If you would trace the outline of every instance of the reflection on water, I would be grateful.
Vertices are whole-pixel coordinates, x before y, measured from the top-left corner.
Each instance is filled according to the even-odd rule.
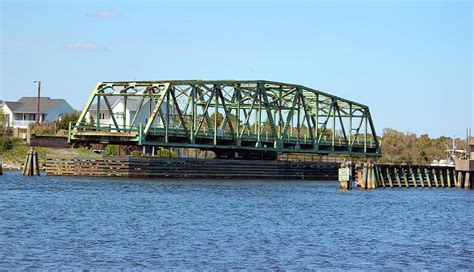
[[[398,189],[379,189],[375,191],[338,191],[336,182],[320,182],[168,180],[164,181],[59,177],[23,177],[16,172],[7,172],[0,179],[0,268],[13,269],[84,268],[147,269],[286,269],[318,268],[343,269],[474,269],[474,217],[473,213],[474,191],[436,188]]]

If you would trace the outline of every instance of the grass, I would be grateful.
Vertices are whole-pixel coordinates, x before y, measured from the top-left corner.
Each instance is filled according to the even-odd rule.
[[[21,164],[23,163],[30,148],[24,140],[20,139],[13,139],[13,147],[5,151],[0,151],[0,160],[6,163],[10,163]],[[35,149],[38,153],[39,158],[41,163],[44,163],[46,157],[51,156],[57,155],[76,156],[99,156],[87,148],[83,147],[74,149],[70,148],[59,148],[39,147],[35,147]]]

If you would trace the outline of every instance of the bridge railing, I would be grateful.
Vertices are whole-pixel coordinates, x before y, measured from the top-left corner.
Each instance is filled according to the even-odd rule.
[[[134,132],[138,134],[143,132],[144,124],[138,124],[134,126],[119,126],[119,129],[109,124],[105,125],[101,123],[98,127],[97,124],[71,122],[69,125],[69,135],[75,131],[83,132],[87,131],[91,132],[98,131],[114,133],[129,133]],[[186,133],[180,128],[177,127],[167,128],[162,126],[152,125],[149,131],[149,135],[156,136],[165,136],[166,133],[170,137],[187,137]],[[298,144],[310,144],[311,139],[307,135],[299,136],[290,135],[284,140],[289,143]],[[198,130],[196,134],[195,138],[212,138],[214,134],[214,130],[210,128]],[[370,139],[365,143],[357,139],[351,146],[362,148],[366,146],[370,148],[375,148],[375,143]],[[222,131],[216,138],[230,140],[234,139],[236,135],[226,131]],[[259,136],[257,133],[246,131],[245,136],[246,141],[258,140]],[[265,134],[260,136],[260,141],[269,143],[275,141],[267,131]],[[323,146],[331,146],[333,141],[326,136],[323,136],[319,144]],[[342,147],[346,146],[351,143],[339,137],[335,142],[335,146]]]

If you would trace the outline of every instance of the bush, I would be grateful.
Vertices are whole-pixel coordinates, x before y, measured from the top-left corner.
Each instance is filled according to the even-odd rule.
[[[179,156],[176,153],[176,152],[168,150],[169,149],[161,149],[157,151],[155,156],[158,157],[172,158],[176,158]]]
[[[1,151],[5,151],[11,149],[13,147],[13,143],[10,137],[9,137],[5,135],[1,135],[0,138],[0,149]]]
[[[31,124],[30,127],[30,133],[33,134],[37,135],[54,136],[56,133],[56,128],[55,123],[43,123],[39,124]]]
[[[72,122],[77,122],[78,118],[79,118],[79,114],[78,112],[74,112],[74,113],[65,114],[55,121],[56,127],[59,130],[63,129],[67,130],[69,127],[69,123]]]
[[[140,151],[136,150],[134,151],[132,151],[131,154],[133,156],[141,156],[142,154]]]
[[[114,155],[118,155],[118,150],[119,146],[117,145],[106,145],[104,149],[103,150],[103,155],[108,155],[106,156]]]

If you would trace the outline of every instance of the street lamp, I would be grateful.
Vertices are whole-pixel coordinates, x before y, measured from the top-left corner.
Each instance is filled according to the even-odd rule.
[[[36,124],[39,125],[40,119],[40,97],[41,85],[41,81],[37,80],[36,82],[36,80],[32,82],[35,83],[37,83],[37,117]]]

